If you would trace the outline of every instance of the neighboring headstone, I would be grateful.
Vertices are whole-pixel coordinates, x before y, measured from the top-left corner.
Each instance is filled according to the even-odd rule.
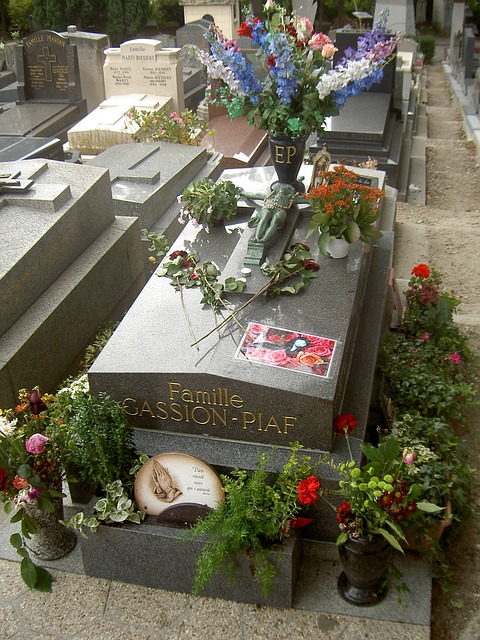
[[[198,20],[207,19],[214,22],[217,27],[223,32],[227,39],[235,39],[240,25],[241,13],[240,4],[239,0],[180,0],[180,4],[184,9],[185,24],[194,22]]]
[[[103,67],[105,60],[105,55],[104,50],[110,46],[108,35],[82,31],[78,31],[75,25],[67,26],[67,32],[60,34],[68,38],[69,42],[77,47],[79,67],[83,97],[87,100],[87,111],[90,112],[98,106],[105,98],[105,89],[103,79]]]
[[[383,11],[388,10],[387,29],[395,32],[399,31],[408,36],[414,36],[416,32],[414,3],[413,0],[377,0],[375,4],[374,22],[378,21]]]
[[[0,136],[0,162],[10,162],[18,160],[23,160],[39,158],[43,158],[63,161],[65,157],[63,146],[61,142],[58,138],[22,137],[24,136]]]
[[[0,323],[0,407],[15,406],[19,389],[41,385],[44,391],[53,391],[65,376],[68,368],[84,349],[100,324],[104,322],[118,304],[144,281],[143,258],[138,221],[134,218],[115,218],[108,173],[105,169],[49,160],[37,159],[0,164],[0,173],[31,184],[28,190],[1,194],[0,235],[3,243],[0,255],[0,298],[3,302]]]
[[[17,84],[16,89],[16,104],[12,102],[4,105],[0,117],[0,135],[58,137],[62,142],[66,142],[66,131],[85,115],[87,111],[86,101],[82,97],[76,46],[68,43],[67,39],[52,31],[38,31],[25,38],[22,45],[16,45],[15,49]]]
[[[184,107],[184,99],[182,66],[179,48],[163,48],[160,41],[148,39],[138,39],[125,42],[118,47],[105,50],[106,58],[104,69],[104,77],[106,98],[129,94],[150,94],[171,99],[175,111],[182,111]]]
[[[18,102],[34,101],[61,102],[75,103],[82,99],[78,61],[76,46],[69,44],[68,39],[52,31],[38,31],[23,39],[23,46],[16,49],[17,59],[16,69],[18,85]]]

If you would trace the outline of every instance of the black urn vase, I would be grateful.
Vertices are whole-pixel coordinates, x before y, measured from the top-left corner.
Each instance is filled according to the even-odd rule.
[[[366,606],[378,603],[385,597],[387,589],[386,577],[392,554],[392,546],[379,534],[371,540],[362,537],[358,538],[349,537],[346,543],[339,547],[339,555],[343,570],[338,579],[338,590],[343,599],[352,604],[359,606]]]

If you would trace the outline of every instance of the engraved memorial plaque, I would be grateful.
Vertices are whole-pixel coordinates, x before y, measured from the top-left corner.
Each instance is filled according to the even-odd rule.
[[[178,453],[164,453],[150,458],[140,470],[137,475],[135,482],[135,499],[139,508],[148,515],[157,516],[160,522],[163,511],[168,512],[167,522],[190,520],[195,520],[198,515],[203,515],[225,499],[222,484],[216,472],[207,464],[203,461],[190,455]],[[174,514],[176,510],[178,514],[177,519]]]

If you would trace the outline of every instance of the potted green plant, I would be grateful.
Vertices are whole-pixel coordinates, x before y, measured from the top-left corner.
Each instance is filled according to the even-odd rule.
[[[64,457],[62,425],[55,414],[55,397],[49,394],[43,394],[37,386],[31,391],[24,389],[19,392],[19,403],[14,409],[0,410],[0,494],[5,513],[11,514],[10,522],[20,524],[20,533],[13,533],[10,542],[22,559],[20,566],[22,578],[29,588],[45,591],[51,591],[51,575],[47,570],[34,564],[29,555],[29,551],[43,560],[59,559],[71,551],[76,543],[76,536],[58,522],[63,516],[62,485]]]
[[[190,220],[196,225],[201,225],[208,231],[210,227],[220,224],[224,220],[228,220],[236,217],[238,200],[242,190],[229,180],[223,180],[216,182],[209,178],[203,178],[195,183],[191,183],[177,199],[182,205],[179,220],[183,225]]]
[[[205,518],[201,520],[186,534],[187,538],[205,536],[205,544],[198,560],[193,592],[199,594],[216,573],[221,569],[231,576],[235,576],[237,554],[248,554],[254,580],[260,584],[262,594],[265,598],[270,593],[275,575],[275,550],[292,534],[292,529],[301,524],[307,524],[310,520],[297,519],[301,510],[316,502],[321,484],[314,473],[308,456],[299,456],[300,445],[294,442],[289,460],[279,472],[271,473],[267,470],[272,455],[260,454],[256,467],[250,475],[244,470],[237,469],[226,475],[221,476],[225,492],[225,500]]]
[[[391,564],[392,549],[403,552],[402,543],[406,542],[405,531],[406,523],[414,519],[422,519],[425,513],[438,513],[444,508],[422,500],[419,487],[406,473],[407,465],[397,438],[392,437],[377,447],[365,443],[362,448],[366,461],[361,467],[353,460],[339,465],[325,459],[340,474],[339,487],[335,492],[345,500],[336,510],[336,517],[340,531],[337,541],[343,570],[338,580],[338,589],[343,598],[353,604],[361,606],[377,603],[384,597],[387,589],[386,577]],[[341,414],[334,422],[334,430],[347,438],[356,425],[356,418],[350,414]]]
[[[319,232],[318,243],[321,253],[327,257],[333,253],[330,243],[337,239],[343,240],[348,250],[348,245],[359,241],[370,242],[382,235],[375,224],[380,214],[382,198],[384,194],[383,190],[371,187],[361,183],[359,176],[341,164],[332,169],[321,172],[319,177],[322,183],[307,192],[306,197],[314,212],[309,223],[309,229],[307,237],[317,231]]]
[[[474,470],[466,461],[467,457],[466,442],[447,423],[440,419],[427,417],[417,414],[406,413],[396,419],[389,436],[398,440],[406,464],[405,475],[419,487],[421,499],[445,507],[445,511],[430,514],[421,521],[414,521],[407,529],[408,547],[420,550],[433,549],[446,527],[471,513],[471,503],[470,496]]]
[[[121,403],[104,394],[99,394],[98,398],[88,392],[80,394],[74,398],[71,407],[67,426],[68,442],[68,462],[76,468],[82,481],[90,483],[102,490],[109,484],[117,480],[124,480],[128,478],[136,455],[133,440],[133,425],[128,421],[124,408]]]

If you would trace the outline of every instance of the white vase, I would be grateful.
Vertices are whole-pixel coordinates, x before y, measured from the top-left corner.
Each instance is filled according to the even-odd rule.
[[[349,251],[350,244],[343,238],[332,238],[327,244],[326,249],[332,258],[343,258],[347,256]]]

